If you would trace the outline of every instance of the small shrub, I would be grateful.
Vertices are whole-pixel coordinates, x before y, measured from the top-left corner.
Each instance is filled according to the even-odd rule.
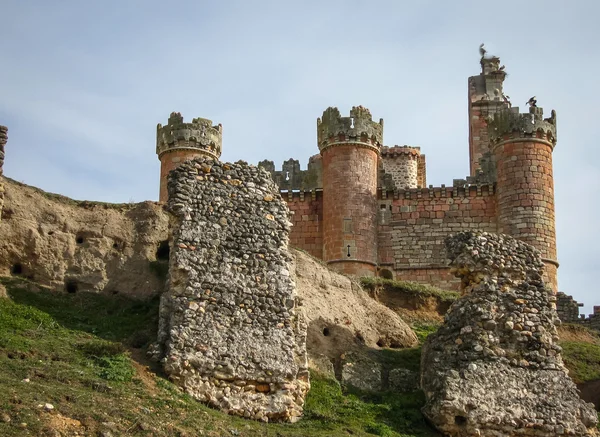
[[[98,366],[100,367],[99,376],[106,380],[118,382],[126,382],[130,381],[135,373],[129,357],[125,354],[119,354],[111,357],[100,357],[97,361]]]

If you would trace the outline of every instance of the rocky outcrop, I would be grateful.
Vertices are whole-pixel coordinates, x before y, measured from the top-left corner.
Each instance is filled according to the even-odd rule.
[[[168,248],[161,247],[161,241],[168,241],[168,214],[155,202],[145,202],[134,204],[108,204],[97,202],[75,201],[66,197],[48,193],[5,178],[5,200],[3,217],[0,223],[0,275],[18,275],[27,277],[42,285],[71,292],[105,292],[143,298],[161,292],[164,286],[167,261],[157,263],[157,255],[168,260]]]
[[[269,174],[264,169],[241,164],[225,164],[205,157],[183,163],[170,173],[168,209],[171,213],[172,245],[169,273],[168,290],[162,297],[160,312],[159,343],[166,373],[190,395],[230,414],[267,421],[296,421],[301,415],[305,395],[309,388],[306,349],[306,326],[297,308],[295,284],[291,275],[291,255],[288,249],[289,212]]]
[[[402,348],[415,346],[418,342],[416,335],[397,313],[375,300],[355,282],[345,276],[328,269],[323,263],[300,251],[294,250],[294,261],[293,272],[302,306],[308,325],[308,351],[312,356],[325,355],[332,359],[338,358],[341,354],[356,350],[364,347],[378,349],[382,347]]]
[[[562,362],[555,324],[560,323],[556,313],[555,297],[542,281],[543,264],[538,251],[531,246],[509,237],[495,234],[463,232],[446,239],[447,252],[457,276],[462,277],[463,297],[452,305],[439,332],[429,336],[423,349],[421,383],[427,399],[423,412],[437,429],[449,436],[552,436],[557,435],[580,436],[597,435],[595,428],[597,417],[593,405],[582,401]]]

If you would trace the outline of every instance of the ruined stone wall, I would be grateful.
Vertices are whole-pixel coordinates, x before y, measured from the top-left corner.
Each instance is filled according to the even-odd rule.
[[[492,436],[496,437],[527,436],[545,437],[558,435],[579,436],[597,436],[596,424],[598,420],[594,406],[581,400],[576,386],[570,378],[562,360],[556,326],[560,323],[555,308],[556,297],[542,280],[544,266],[538,249],[508,236],[489,233],[462,232],[447,238],[447,253],[452,266],[462,282],[462,297],[451,306],[440,329],[428,337],[423,347],[421,362],[421,384],[427,400],[422,412],[443,435],[462,436]]]
[[[242,164],[226,164],[206,158],[200,158],[183,164],[170,174],[168,210],[174,215],[171,223],[172,237],[168,291],[163,295],[160,312],[159,341],[166,373],[190,395],[231,414],[262,420],[295,421],[301,414],[305,395],[309,387],[306,352],[306,328],[297,311],[295,284],[290,275],[292,257],[288,250],[289,212],[269,174],[263,169]]]
[[[290,246],[306,251],[311,255],[319,259],[323,259],[323,198],[321,190],[314,190],[309,192],[292,192],[282,193],[283,200],[286,200],[291,213],[292,228],[290,234]]]
[[[444,238],[451,234],[463,230],[478,230],[492,232],[496,232],[496,200],[492,186],[468,186],[460,188],[441,187],[428,189],[401,190],[394,192],[380,191],[379,196],[379,263],[393,269],[397,278],[429,283],[447,289],[455,289],[458,283],[448,270]]]
[[[7,127],[3,126],[0,126],[0,221],[2,217],[3,206],[4,202],[4,189],[5,191],[3,180],[3,168],[5,153],[5,145],[8,139],[7,134]]]

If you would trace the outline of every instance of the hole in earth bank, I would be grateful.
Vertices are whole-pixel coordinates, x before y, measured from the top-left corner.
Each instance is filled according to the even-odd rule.
[[[330,334],[330,329],[327,327],[326,326],[323,330],[323,335],[325,336],[329,336]]]
[[[72,294],[77,292],[78,290],[78,285],[76,281],[72,280],[66,280],[65,283],[65,291]]]
[[[168,240],[164,240],[159,243],[157,248],[156,255],[156,259],[159,260],[164,261],[168,261],[169,259],[170,251],[169,242]]]
[[[77,236],[76,237],[76,243],[80,245],[81,244],[83,244],[84,240],[83,236],[79,235]]]
[[[455,424],[459,426],[465,426],[467,422],[467,418],[459,415],[460,416],[455,416]]]
[[[12,265],[11,270],[11,274],[14,275],[21,275],[23,272],[23,268],[21,264],[20,263],[16,263]]]

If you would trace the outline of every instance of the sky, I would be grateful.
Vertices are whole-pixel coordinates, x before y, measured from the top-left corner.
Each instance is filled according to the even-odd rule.
[[[600,185],[600,155],[595,117],[600,96],[599,26],[600,3],[596,0],[553,1],[443,1],[239,0],[159,2],[154,0],[0,0],[0,123],[9,127],[4,173],[10,178],[73,198],[113,202],[158,200],[159,162],[155,153],[157,123],[165,124],[171,111],[181,112],[187,122],[198,116],[223,124],[223,160],[255,163],[268,158],[279,168],[285,159],[299,159],[304,170],[309,157],[319,152],[316,145],[316,120],[328,106],[337,106],[345,116],[353,105],[369,107],[375,120],[385,119],[384,144],[420,146],[427,157],[427,184],[451,186],[453,178],[464,178],[468,172],[467,77],[480,73],[478,47],[484,41],[489,53],[500,57],[508,73],[503,90],[525,112],[525,101],[534,94],[548,117],[551,109],[557,110],[557,144],[554,155],[555,190],[560,289],[586,304],[585,313],[600,303],[598,288],[600,233],[597,226],[600,204],[596,199]]]

